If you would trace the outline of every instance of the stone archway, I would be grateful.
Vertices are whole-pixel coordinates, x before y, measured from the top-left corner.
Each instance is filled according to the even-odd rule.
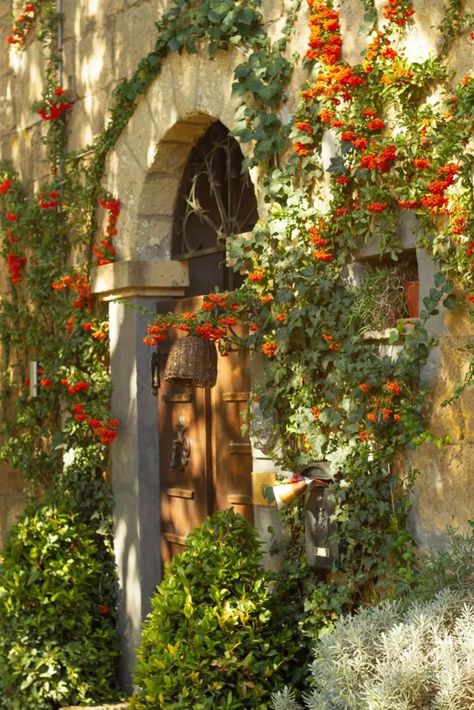
[[[120,234],[117,243],[119,258],[126,260],[161,260],[169,258],[169,226],[182,169],[196,140],[213,122],[220,120],[230,131],[236,127],[235,114],[238,102],[230,95],[235,68],[241,60],[238,50],[219,52],[211,62],[204,51],[196,55],[172,55],[165,60],[162,71],[139,104],[107,162],[104,187],[121,198]]]

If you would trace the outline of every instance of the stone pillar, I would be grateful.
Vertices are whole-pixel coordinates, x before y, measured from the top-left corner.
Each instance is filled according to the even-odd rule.
[[[160,550],[159,442],[156,400],[151,391],[151,352],[143,342],[147,324],[152,319],[158,298],[183,296],[187,280],[187,265],[180,262],[150,262],[124,261],[97,267],[92,278],[93,290],[101,299],[109,301],[110,346],[113,414],[120,422],[119,433],[111,448],[115,538],[114,545],[119,581],[119,630],[121,645],[120,679],[124,690],[131,692],[135,650],[140,641],[141,623],[150,609],[150,598],[160,580],[161,569]]]

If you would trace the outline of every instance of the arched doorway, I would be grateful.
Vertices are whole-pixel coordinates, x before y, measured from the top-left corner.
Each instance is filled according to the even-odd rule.
[[[210,514],[231,506],[252,522],[253,516],[251,489],[251,448],[248,433],[243,433],[248,416],[249,380],[246,354],[233,353],[225,358],[219,358],[217,383],[213,389],[185,388],[165,382],[161,377],[158,394],[160,453],[161,552],[163,562],[184,549],[186,536]],[[225,260],[226,240],[234,234],[250,231],[257,218],[257,206],[252,184],[247,173],[242,173],[242,154],[237,142],[220,122],[215,122],[199,140],[192,150],[183,174],[175,209],[173,229],[172,259],[187,261],[189,266],[189,287],[184,299],[160,304],[160,310],[191,311],[200,307],[202,295],[217,290],[232,290],[241,284],[242,276],[228,267]],[[164,371],[167,355],[166,347],[159,347],[160,371]]]

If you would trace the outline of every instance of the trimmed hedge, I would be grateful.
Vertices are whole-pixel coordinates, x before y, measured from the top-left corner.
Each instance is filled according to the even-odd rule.
[[[141,688],[131,704],[135,710],[150,709],[201,710],[223,708],[230,710],[267,709],[269,705],[271,691],[294,678],[295,657],[299,649],[296,630],[289,620],[284,624],[273,622],[282,618],[275,606],[277,598],[270,590],[270,576],[262,568],[260,562],[260,547],[255,530],[240,516],[230,509],[212,516],[188,537],[186,551],[172,559],[163,582],[158,588],[152,600],[153,609],[144,626],[135,682]]]

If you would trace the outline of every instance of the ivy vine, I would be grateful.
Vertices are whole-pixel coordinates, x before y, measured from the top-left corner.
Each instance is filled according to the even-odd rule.
[[[265,363],[263,386],[254,392],[255,404],[270,423],[278,443],[272,455],[287,467],[300,468],[313,459],[330,461],[336,473],[335,491],[340,557],[339,571],[318,587],[312,601],[329,615],[373,597],[392,594],[410,581],[414,547],[404,527],[413,475],[401,482],[390,465],[395,452],[428,439],[419,374],[432,345],[425,324],[440,306],[472,309],[473,285],[472,149],[474,81],[467,77],[452,91],[440,60],[410,63],[403,53],[403,32],[414,11],[406,0],[389,0],[383,9],[384,27],[371,33],[370,44],[360,64],[352,66],[342,60],[339,16],[330,0],[310,0],[310,40],[305,62],[309,75],[292,122],[285,126],[280,115],[293,69],[285,51],[301,3],[293,2],[280,41],[270,43],[257,0],[174,0],[157,24],[157,42],[130,78],[117,84],[108,123],[91,145],[76,153],[67,152],[67,118],[74,105],[58,82],[58,58],[53,3],[40,4],[48,20],[40,38],[49,54],[45,93],[35,108],[49,127],[47,139],[52,181],[29,197],[9,166],[1,170],[0,181],[2,253],[10,273],[9,293],[1,303],[0,328],[4,354],[3,389],[6,441],[0,454],[36,486],[92,486],[101,505],[105,495],[99,485],[107,466],[107,448],[120,425],[110,413],[106,317],[90,293],[88,274],[91,264],[112,261],[120,207],[117,199],[100,188],[107,156],[170,52],[196,53],[206,47],[210,57],[236,46],[246,49],[246,59],[236,68],[233,93],[241,98],[236,135],[254,148],[247,164],[261,167],[267,215],[255,228],[252,241],[234,238],[229,245],[230,254],[249,275],[242,289],[232,294],[209,295],[202,310],[186,321],[164,316],[150,326],[146,341],[153,346],[173,326],[218,341],[221,351],[244,345],[261,353]],[[401,250],[399,232],[400,213],[408,210],[417,218],[418,242],[438,259],[442,268],[413,328],[401,324],[393,337],[401,349],[397,359],[381,355],[377,346],[364,340],[352,312],[358,293],[348,277],[354,254],[366,240],[377,239],[388,260],[398,260]],[[24,379],[28,358],[40,362],[40,396],[32,399]],[[320,144],[331,135],[338,146],[329,166],[321,164]],[[444,33],[448,43],[466,26],[448,11]],[[109,214],[105,235],[97,237],[99,209]],[[241,320],[250,334],[243,341],[234,337],[232,327]],[[85,267],[76,266],[78,253],[86,254]]]

